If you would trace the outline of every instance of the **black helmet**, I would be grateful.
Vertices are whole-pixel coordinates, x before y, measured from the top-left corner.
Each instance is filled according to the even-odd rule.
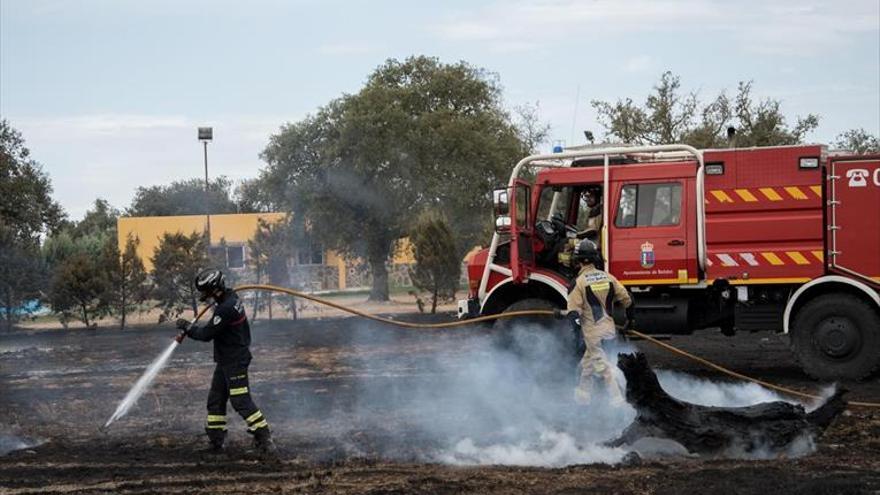
[[[597,268],[602,269],[603,263],[601,254],[595,242],[589,239],[583,239],[577,244],[572,253],[572,260],[576,262],[593,264]]]
[[[218,292],[225,291],[225,276],[221,270],[214,268],[210,268],[201,271],[196,277],[194,283],[196,289],[200,294],[200,300],[204,301]]]
[[[595,185],[589,185],[584,188],[582,192],[584,194],[590,194],[599,197],[601,197],[601,186]]]

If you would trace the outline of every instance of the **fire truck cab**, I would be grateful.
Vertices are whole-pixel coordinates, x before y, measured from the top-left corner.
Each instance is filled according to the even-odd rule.
[[[561,153],[529,156],[516,164],[507,186],[494,191],[496,230],[489,247],[478,252],[469,262],[470,298],[459,303],[460,317],[494,314],[515,307],[562,307],[578,269],[567,262],[567,254],[580,237],[591,236],[599,242],[609,270],[634,294],[638,329],[651,333],[687,334],[699,329],[718,327],[724,332],[771,330],[790,334],[793,351],[807,373],[822,379],[862,379],[880,368],[880,157],[831,153],[821,144],[741,149],[698,150],[684,145],[569,149]],[[587,205],[587,190],[602,197],[600,205]]]

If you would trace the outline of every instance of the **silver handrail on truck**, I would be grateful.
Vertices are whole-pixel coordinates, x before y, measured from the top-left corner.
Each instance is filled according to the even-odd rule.
[[[507,188],[512,188],[520,173],[524,167],[546,168],[551,167],[570,166],[570,160],[566,166],[562,161],[594,156],[602,156],[604,161],[603,168],[603,208],[602,251],[609,263],[610,253],[608,247],[609,194],[610,156],[642,154],[655,155],[657,159],[664,158],[657,154],[667,154],[667,159],[679,154],[684,156],[693,155],[697,161],[696,188],[698,259],[698,267],[705,274],[706,263],[704,165],[702,152],[691,146],[676,144],[668,145],[600,148],[571,151],[559,153],[531,155],[519,161],[512,171]],[[495,257],[501,234],[494,232],[478,291],[478,299],[483,306],[489,277],[492,271],[510,276],[512,271],[508,268],[494,263]]]

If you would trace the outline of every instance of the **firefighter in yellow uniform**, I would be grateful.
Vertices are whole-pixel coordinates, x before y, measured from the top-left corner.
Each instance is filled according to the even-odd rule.
[[[612,315],[614,302],[620,302],[626,309],[627,322],[624,328],[629,330],[633,325],[634,306],[631,296],[615,277],[603,271],[604,265],[601,255],[593,241],[584,238],[576,247],[572,255],[573,261],[582,265],[567,299],[568,317],[572,323],[576,332],[580,331],[583,338],[585,351],[581,361],[579,382],[575,392],[575,398],[579,403],[588,404],[591,400],[594,379],[601,378],[613,404],[618,405],[624,403],[624,398],[615,380],[610,362],[602,346],[603,341],[614,340],[618,335]]]

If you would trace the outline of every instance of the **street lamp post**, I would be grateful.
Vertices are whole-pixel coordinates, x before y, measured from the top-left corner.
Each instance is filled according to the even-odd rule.
[[[205,186],[206,197],[205,200],[206,216],[207,246],[208,254],[210,257],[211,235],[210,212],[210,198],[209,185],[208,168],[207,147],[209,142],[212,141],[213,133],[212,127],[198,127],[198,139],[203,143],[204,149]]]

